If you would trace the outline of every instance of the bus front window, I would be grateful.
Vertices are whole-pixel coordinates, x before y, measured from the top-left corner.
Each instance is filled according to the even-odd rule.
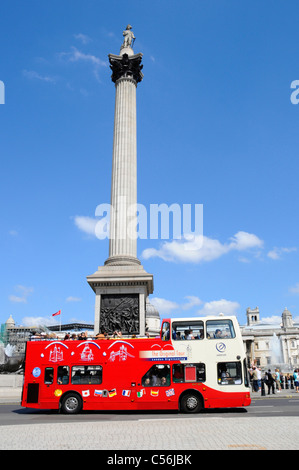
[[[164,322],[162,326],[162,340],[164,341],[168,341],[170,338],[170,326],[169,322]]]

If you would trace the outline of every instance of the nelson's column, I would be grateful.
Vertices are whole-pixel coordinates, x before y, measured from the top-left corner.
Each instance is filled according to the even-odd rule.
[[[115,112],[114,121],[111,202],[109,248],[109,256],[103,266],[99,266],[95,273],[86,278],[96,295],[95,306],[95,319],[94,328],[95,332],[104,331],[111,335],[115,330],[121,330],[123,335],[138,335],[143,336],[147,330],[151,334],[155,334],[159,331],[160,319],[159,314],[155,308],[149,303],[148,296],[153,293],[153,275],[146,272],[137,257],[137,144],[136,121],[136,94],[137,84],[143,80],[142,67],[142,53],[135,54],[132,48],[135,38],[132,28],[129,24],[123,33],[124,39],[119,55],[109,54],[110,67],[112,71],[112,80],[115,84]]]

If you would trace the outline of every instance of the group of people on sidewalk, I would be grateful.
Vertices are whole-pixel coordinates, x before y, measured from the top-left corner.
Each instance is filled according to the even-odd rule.
[[[291,389],[296,389],[296,393],[299,393],[299,369],[296,369],[293,374],[288,373],[284,375],[276,368],[272,374],[270,368],[268,371],[262,372],[261,367],[253,366],[248,370],[252,387],[252,392],[261,392],[262,386],[266,385],[268,389],[268,394],[269,396],[272,390],[272,394],[279,393],[281,392],[282,388]]]

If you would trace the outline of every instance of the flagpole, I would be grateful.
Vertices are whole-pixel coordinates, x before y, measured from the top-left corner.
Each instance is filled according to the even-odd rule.
[[[59,311],[51,315],[53,316],[60,315],[60,325],[59,330],[61,333],[61,310],[59,310]]]

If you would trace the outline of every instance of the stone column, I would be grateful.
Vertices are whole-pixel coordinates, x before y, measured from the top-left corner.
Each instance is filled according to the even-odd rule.
[[[130,264],[133,262],[138,262],[137,257],[136,237],[133,228],[136,223],[137,183],[137,166],[136,135],[136,83],[131,78],[123,77],[118,80],[116,84],[115,111],[113,152],[111,195],[111,204],[109,257],[105,264],[112,263],[116,261],[126,264]]]
[[[134,55],[131,48],[126,48],[121,51],[121,56],[109,55],[112,72],[112,80],[115,84],[116,91],[115,98],[115,106],[112,173],[109,255],[105,264],[120,265],[140,264],[137,255],[137,218],[136,214],[137,206],[137,143],[136,120],[136,91],[137,83],[143,79],[141,68],[142,53]]]
[[[137,152],[136,113],[136,94],[137,84],[143,79],[142,68],[142,53],[134,54],[133,50],[126,44],[121,50],[119,55],[110,54],[109,59],[112,72],[112,80],[115,84],[115,106],[111,195],[109,255],[103,266],[99,266],[95,273],[86,278],[96,295],[95,310],[95,333],[102,329],[110,334],[119,329],[126,335],[136,334],[142,336],[150,326],[147,322],[146,313],[146,299],[153,291],[153,275],[146,272],[137,257]]]

